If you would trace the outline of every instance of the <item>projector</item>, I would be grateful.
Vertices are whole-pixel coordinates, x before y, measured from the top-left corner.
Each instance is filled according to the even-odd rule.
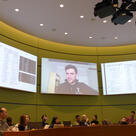
[[[124,24],[128,22],[129,20],[133,18],[133,14],[132,12],[136,11],[136,1],[132,0],[122,0],[122,3],[120,4],[119,5],[118,0],[102,0],[102,2],[96,4],[94,10],[94,16],[97,16],[101,18],[104,18],[109,16],[112,15],[112,20],[111,18],[112,23],[116,24],[114,25],[120,24]]]
[[[131,12],[127,10],[123,11],[122,10],[118,10],[113,16],[111,20],[115,25],[120,24],[125,24],[125,23],[129,21],[127,20],[131,20],[129,19],[133,18],[133,13],[131,13]]]
[[[104,18],[113,14],[117,11],[116,10],[111,2],[112,1],[104,2],[103,0],[103,2],[96,4],[94,10],[94,16],[99,16],[100,18]]]

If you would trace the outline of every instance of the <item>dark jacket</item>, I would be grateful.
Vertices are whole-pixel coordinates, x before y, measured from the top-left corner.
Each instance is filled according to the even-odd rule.
[[[67,81],[61,84],[57,87],[55,88],[55,92],[58,94],[85,94],[94,95],[98,95],[98,92],[90,87],[84,83],[80,82],[78,82],[78,79],[74,85],[69,84]]]

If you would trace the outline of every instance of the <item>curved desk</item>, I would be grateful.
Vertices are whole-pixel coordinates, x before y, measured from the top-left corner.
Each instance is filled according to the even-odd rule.
[[[6,132],[5,131],[4,136],[91,136],[89,135],[96,136],[123,136],[136,135],[136,126],[132,125],[127,125],[129,126],[102,126],[86,127],[79,127],[63,128],[50,129],[42,130],[35,130],[23,132]]]

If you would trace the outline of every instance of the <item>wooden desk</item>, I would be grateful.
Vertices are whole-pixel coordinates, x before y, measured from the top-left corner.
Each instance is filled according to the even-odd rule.
[[[86,127],[80,127],[64,128],[49,129],[43,130],[36,130],[24,132],[8,132],[4,133],[4,136],[91,136],[89,135],[96,136],[129,136],[133,135],[135,136],[136,134],[136,126],[130,125],[126,126],[102,126]]]
[[[4,136],[29,136],[30,135],[29,131],[21,131],[19,132],[6,132],[5,131]]]

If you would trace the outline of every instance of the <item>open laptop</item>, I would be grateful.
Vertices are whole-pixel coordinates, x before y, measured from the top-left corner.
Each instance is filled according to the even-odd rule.
[[[50,126],[51,125],[45,125],[43,129],[48,129]]]
[[[63,121],[64,126],[71,127],[71,121]]]
[[[52,128],[63,128],[64,126],[64,124],[54,124],[54,127]]]
[[[30,122],[28,125],[28,126],[30,130],[33,129],[39,129],[43,128],[42,123],[40,122]]]

